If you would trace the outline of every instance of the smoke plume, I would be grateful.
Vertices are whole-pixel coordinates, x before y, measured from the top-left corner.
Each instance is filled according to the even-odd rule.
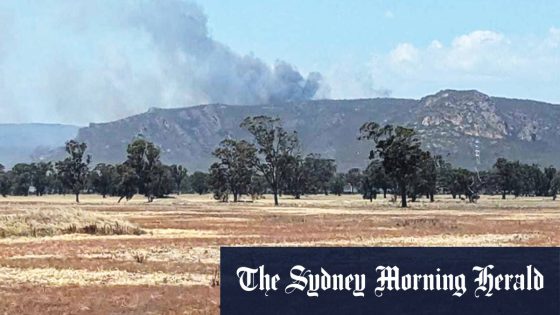
[[[47,121],[54,122],[81,123],[111,120],[144,111],[150,107],[179,107],[205,103],[258,104],[312,99],[320,87],[322,78],[319,73],[301,74],[294,66],[279,60],[272,66],[251,55],[241,55],[211,37],[207,25],[207,18],[201,7],[193,3],[179,0],[113,1],[51,1],[26,2],[14,0],[1,2],[0,41],[0,121],[8,122]]]

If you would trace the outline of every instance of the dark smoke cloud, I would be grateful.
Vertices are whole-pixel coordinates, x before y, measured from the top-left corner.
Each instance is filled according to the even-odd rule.
[[[207,29],[207,18],[200,6],[193,3],[179,0],[113,1],[68,1],[36,2],[29,8],[15,0],[0,4],[1,11],[9,15],[12,21],[19,21],[27,15],[36,18],[37,30],[31,32],[25,23],[14,23],[0,31],[0,38],[7,32],[21,32],[20,41],[16,40],[7,48],[0,42],[0,91],[13,91],[12,95],[0,97],[0,121],[14,120],[57,121],[76,123],[109,120],[144,111],[150,107],[175,107],[217,102],[231,104],[256,104],[306,100],[314,97],[323,80],[319,73],[311,73],[306,77],[290,64],[279,60],[272,67],[255,56],[238,54],[225,45],[212,39]]]

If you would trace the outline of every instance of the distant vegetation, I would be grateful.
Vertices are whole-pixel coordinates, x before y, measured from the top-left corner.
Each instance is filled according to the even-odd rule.
[[[39,196],[46,194],[74,194],[78,203],[80,193],[94,193],[129,200],[136,194],[143,194],[150,203],[156,198],[163,198],[174,193],[213,193],[215,199],[224,202],[232,196],[235,203],[242,195],[249,195],[254,199],[268,192],[273,194],[275,205],[279,204],[279,195],[291,195],[297,199],[306,194],[327,194],[360,193],[364,199],[373,200],[382,194],[384,198],[390,197],[396,202],[399,198],[402,208],[424,196],[433,203],[436,194],[448,194],[475,203],[480,194],[499,194],[505,199],[507,195],[522,196],[548,196],[555,199],[560,187],[560,174],[552,165],[545,168],[499,158],[491,169],[479,172],[462,168],[456,168],[439,156],[423,150],[419,138],[413,129],[390,125],[382,126],[373,122],[364,124],[360,129],[360,140],[370,142],[372,146],[365,169],[352,168],[346,173],[337,173],[336,161],[317,154],[304,154],[297,132],[285,130],[279,119],[266,116],[255,116],[244,119],[240,126],[252,135],[253,142],[228,138],[223,140],[213,153],[217,161],[211,165],[208,173],[198,172],[189,175],[186,168],[180,165],[165,165],[160,160],[160,150],[155,144],[142,138],[135,139],[127,148],[127,158],[123,163],[114,165],[101,163],[91,167],[86,144],[71,140],[66,143],[66,158],[58,162],[18,163],[9,171],[0,164],[0,194],[5,197],[9,195],[25,196],[32,194]]]

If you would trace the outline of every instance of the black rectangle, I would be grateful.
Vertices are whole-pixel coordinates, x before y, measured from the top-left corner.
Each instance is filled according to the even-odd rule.
[[[311,248],[223,247],[221,251],[221,314],[463,314],[547,314],[560,315],[560,248],[346,248]],[[249,275],[260,266],[269,277],[269,291],[254,286],[261,280],[259,273],[254,274],[254,282],[248,283]],[[396,269],[381,269],[399,267],[399,290],[390,290],[386,281],[383,289],[382,275],[395,275]],[[302,269],[310,271],[306,275],[307,283],[300,282],[300,286],[293,284],[292,272],[297,276]],[[308,274],[313,275],[323,287],[308,292],[311,281]],[[276,290],[272,289],[272,278],[277,275]],[[495,286],[490,290],[491,280],[494,284],[499,280],[500,291]],[[486,283],[474,282],[482,274]],[[239,275],[244,279],[246,290],[242,289]],[[360,291],[361,280],[365,279],[365,287]],[[509,287],[506,291],[506,280]]]

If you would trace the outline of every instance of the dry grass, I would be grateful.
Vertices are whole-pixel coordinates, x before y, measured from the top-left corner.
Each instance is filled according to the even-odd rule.
[[[80,205],[74,204],[72,196],[14,197],[0,198],[0,233],[8,229],[13,237],[0,239],[0,314],[163,314],[219,314],[219,246],[560,246],[560,201],[553,201],[549,198],[509,198],[502,201],[499,196],[483,196],[475,205],[445,196],[437,196],[434,203],[421,199],[403,210],[386,198],[369,202],[358,195],[332,196],[303,196],[298,200],[284,195],[279,207],[274,207],[272,196],[249,203],[218,203],[209,195],[183,195],[147,203],[144,198],[137,196],[131,201],[117,204],[117,199],[85,195]],[[139,228],[147,233],[138,236],[129,233]],[[130,235],[117,235],[127,230]]]
[[[0,216],[0,237],[4,238],[7,237],[28,236],[35,237],[78,233],[82,233],[96,235],[113,235],[134,234],[138,235],[144,233],[141,229],[127,221],[105,215],[72,208],[59,208],[44,210],[38,209],[26,210],[22,213]]]
[[[133,273],[120,270],[104,270],[94,271],[75,269],[33,268],[22,269],[18,268],[0,267],[0,280],[4,285],[9,284],[18,284],[27,283],[39,285],[61,286],[72,285],[103,285],[107,286],[128,285],[177,285],[181,286],[198,285],[211,285],[213,276],[200,274],[171,274],[162,272],[148,273]]]
[[[263,246],[286,247],[314,247],[318,246],[335,247],[359,247],[364,246],[377,247],[382,246],[404,247],[408,246],[412,247],[416,246],[429,247],[445,247],[451,244],[455,247],[496,247],[519,246],[533,237],[529,234],[513,234],[509,235],[497,234],[456,235],[440,234],[433,234],[428,236],[405,236],[361,237],[344,239],[308,241],[304,242],[299,241],[293,242],[263,243],[245,244],[248,246]]]

